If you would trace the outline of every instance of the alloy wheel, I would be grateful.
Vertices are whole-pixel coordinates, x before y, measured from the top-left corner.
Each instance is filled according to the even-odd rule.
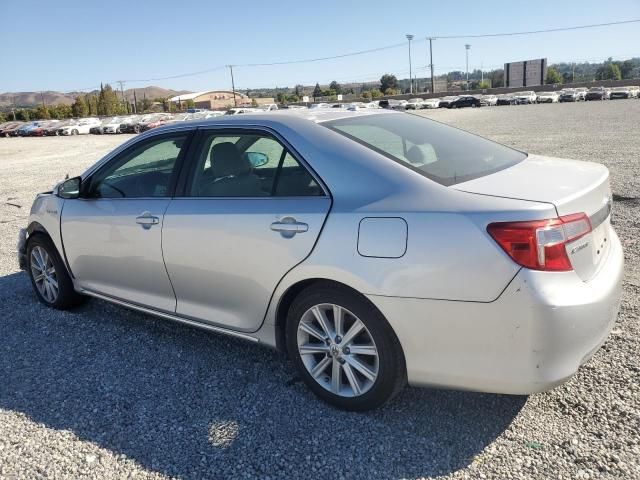
[[[40,246],[35,246],[31,251],[31,273],[37,289],[41,296],[49,303],[55,303],[59,293],[58,277],[51,256],[47,253],[45,249]]]
[[[375,341],[363,322],[350,311],[336,304],[325,303],[313,306],[304,313],[298,325],[297,334],[298,352],[307,371],[316,382],[329,392],[342,397],[356,397],[364,394],[373,386],[378,376],[379,368],[379,356]]]

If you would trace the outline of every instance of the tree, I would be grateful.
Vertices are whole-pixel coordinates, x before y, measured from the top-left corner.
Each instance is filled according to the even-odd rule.
[[[486,89],[491,88],[491,86],[489,82],[485,80],[478,83],[476,88],[479,89]]]
[[[48,109],[45,105],[40,104],[36,109],[35,116],[38,119],[42,119],[46,120],[51,118],[50,113]]]
[[[185,102],[185,107],[190,109],[195,108],[195,103],[193,99],[187,99]]]
[[[6,121],[6,119],[5,115],[1,112],[0,113],[0,123],[2,123]]]
[[[342,86],[335,80],[331,82],[329,86],[329,89],[334,91],[337,94],[342,94]]]
[[[620,70],[622,79],[628,79],[633,78],[633,72],[634,66],[633,62],[629,60],[625,60],[624,62],[616,62]]]
[[[504,85],[504,70],[502,69],[498,69],[488,72],[487,77],[490,81],[492,86],[496,87],[500,87]]]
[[[547,69],[547,73],[545,81],[546,84],[558,84],[562,83],[563,78],[556,68],[552,67],[548,67]]]
[[[319,83],[316,83],[316,85],[313,91],[313,96],[314,98],[318,97],[322,95],[322,91],[320,86]]]
[[[371,90],[370,93],[372,98],[378,98],[382,96],[382,93],[378,90]]]
[[[251,102],[252,107],[258,107],[258,103],[256,99],[252,97]]]
[[[390,74],[384,74],[380,79],[380,91],[386,94],[387,90],[391,89],[395,91],[398,87],[398,80],[394,75]]]
[[[303,94],[304,89],[303,85],[297,84],[294,89],[294,92],[297,97],[302,97],[304,93]]]
[[[604,65],[598,68],[596,72],[596,80],[621,80],[621,74],[620,69],[617,64],[608,62]]]
[[[77,96],[75,101],[71,108],[73,116],[80,118],[85,117],[90,114],[88,106],[86,100],[81,96]]]

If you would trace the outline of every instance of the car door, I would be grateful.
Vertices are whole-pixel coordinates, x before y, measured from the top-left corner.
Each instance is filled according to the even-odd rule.
[[[161,232],[164,213],[169,204],[191,133],[183,131],[176,133],[157,135],[136,143],[114,157],[83,182],[81,199],[65,200],[61,217],[61,230],[65,253],[77,285],[86,290],[134,303],[169,312],[175,312],[175,297],[163,262]]]
[[[213,128],[199,131],[184,182],[182,196],[172,199],[165,215],[162,240],[165,262],[177,299],[177,314],[239,331],[256,331],[261,324],[272,294],[282,277],[310,254],[330,209],[331,199],[326,189],[303,161],[278,137],[269,131],[255,128],[237,129]]]

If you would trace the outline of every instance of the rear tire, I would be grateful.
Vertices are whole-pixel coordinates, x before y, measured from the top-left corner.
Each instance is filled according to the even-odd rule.
[[[401,346],[391,327],[378,309],[365,298],[347,289],[325,284],[318,284],[303,290],[292,303],[287,316],[286,338],[289,355],[307,386],[324,401],[339,408],[354,411],[365,411],[379,407],[394,397],[406,384],[406,366]]]
[[[62,310],[69,309],[82,303],[86,298],[75,291],[71,278],[55,246],[49,237],[43,234],[36,233],[29,238],[27,246],[27,270],[35,293],[39,301],[50,307]]]

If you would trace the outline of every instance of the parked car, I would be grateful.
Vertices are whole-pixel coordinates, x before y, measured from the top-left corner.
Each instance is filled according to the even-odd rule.
[[[639,98],[640,96],[640,86],[631,86],[629,87],[632,97],[635,98]]]
[[[100,125],[100,120],[97,118],[82,118],[75,123],[62,127],[58,129],[58,135],[65,136],[80,135],[89,134],[92,127]]]
[[[309,109],[315,109],[330,108],[330,106],[326,103],[313,103],[309,105]]]
[[[22,137],[29,136],[31,131],[32,130],[37,128],[44,122],[40,121],[30,121],[32,122],[27,122],[22,125],[17,129],[15,130],[15,134],[11,136],[18,136]]]
[[[304,382],[321,398],[341,408],[359,411],[378,407],[400,391],[404,384],[526,395],[551,388],[567,380],[603,344],[617,317],[624,271],[622,246],[610,222],[611,198],[608,170],[603,165],[527,154],[419,116],[390,112],[327,111],[307,114],[245,115],[162,127],[133,138],[81,174],[36,197],[18,244],[20,264],[28,273],[36,296],[44,305],[65,310],[90,296],[163,318],[286,350]]]
[[[482,95],[480,98],[481,104],[484,106],[493,106],[497,105],[497,99],[498,99],[496,95],[488,94],[490,95]]]
[[[257,109],[249,107],[239,107],[235,108],[231,108],[224,114],[227,115],[235,115],[251,113],[258,113],[261,111]]]
[[[424,100],[421,98],[410,98],[405,106],[406,111],[407,110],[414,110],[421,109],[425,108],[424,104]]]
[[[274,111],[278,110],[278,105],[274,103],[269,103],[271,104],[264,104],[259,106],[258,108],[263,111]]]
[[[570,89],[565,89],[561,91],[559,98],[559,102],[561,103],[566,102],[576,102],[580,100],[580,95],[576,89],[574,89],[568,88]]]
[[[48,121],[40,121],[37,126],[33,128],[28,131],[28,136],[32,136],[37,137],[45,136],[47,129],[59,127],[61,122],[58,120],[50,120]]]
[[[592,87],[587,91],[585,98],[586,101],[595,100],[604,100],[609,99],[609,93],[606,88],[602,87]]]
[[[424,100],[424,108],[431,109],[439,108],[440,106],[440,98],[429,98]]]
[[[131,116],[124,117],[122,122],[120,125],[120,133],[140,133],[139,125],[144,118],[150,118],[150,115],[129,115]]]
[[[452,101],[448,104],[447,108],[456,108],[473,107],[473,108],[477,107],[481,107],[481,100],[473,96],[468,95],[464,95],[458,97]]]
[[[170,114],[162,114],[153,118],[147,122],[143,122],[139,124],[139,131],[144,132],[164,125],[170,122],[174,119],[174,116]]]
[[[21,121],[14,121],[12,122],[7,122],[3,124],[0,128],[0,136],[7,138],[11,136],[15,136],[14,133],[25,123]]]
[[[552,91],[541,91],[537,93],[536,103],[557,103],[559,99],[559,95],[558,92]]]
[[[405,110],[407,102],[406,100],[384,99],[379,101],[379,107],[384,109],[401,110]]]
[[[439,104],[439,108],[448,108],[450,103],[454,101],[459,97],[455,96],[446,96],[442,98],[441,97]]]
[[[513,94],[517,104],[532,104],[536,103],[537,97],[536,93],[533,91],[523,91],[521,92],[517,92]]]
[[[514,105],[518,104],[516,99],[513,95],[509,94],[501,94],[497,96],[497,100],[496,105],[500,106],[505,105]]]
[[[585,101],[586,99],[586,95],[588,91],[589,90],[585,87],[580,87],[575,89],[578,94],[579,100]]]
[[[610,93],[610,99],[627,99],[632,97],[631,91],[629,87],[625,86],[621,86],[623,87],[613,87]]]
[[[58,135],[58,130],[62,127],[73,124],[77,120],[67,119],[69,120],[64,120],[53,123],[46,126],[43,130],[44,136],[54,136]]]

